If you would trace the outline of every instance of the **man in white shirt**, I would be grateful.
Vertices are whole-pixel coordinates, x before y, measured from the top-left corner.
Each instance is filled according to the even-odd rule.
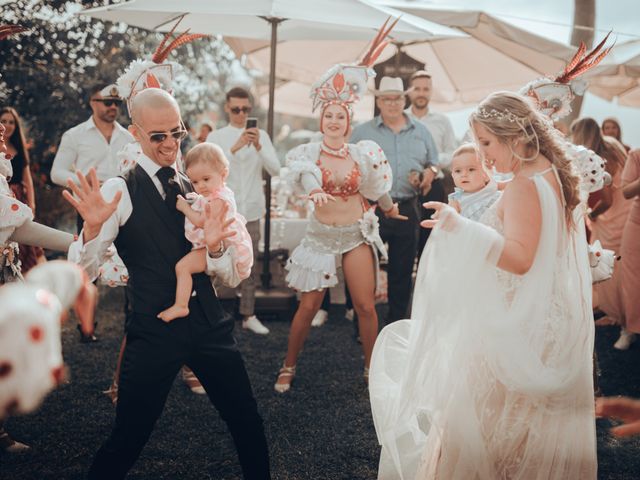
[[[443,114],[429,110],[429,103],[431,99],[433,88],[431,75],[424,70],[420,70],[411,75],[410,82],[411,89],[409,95],[411,106],[407,108],[406,112],[425,125],[431,134],[438,150],[439,155],[438,160],[438,165],[441,169],[450,166],[452,154],[458,145],[450,120]]]
[[[457,141],[450,120],[443,114],[430,110],[429,105],[432,95],[433,88],[431,75],[426,70],[419,70],[410,77],[410,89],[409,96],[412,105],[404,111],[423,124],[428,129],[432,136],[438,151],[438,166],[440,170],[436,178],[432,183],[431,188],[427,194],[419,197],[419,203],[421,204],[427,201],[433,201],[446,202],[446,194],[443,182],[445,176],[442,169],[447,169],[451,163],[452,155],[457,146]],[[420,229],[417,254],[419,260],[431,230],[432,229]],[[422,220],[430,218],[433,211],[421,209]]]
[[[209,133],[207,141],[220,145],[229,161],[229,173],[226,184],[234,192],[238,211],[247,221],[246,227],[252,239],[254,258],[251,276],[240,285],[241,297],[239,311],[243,318],[242,327],[259,334],[266,334],[270,332],[255,315],[255,290],[259,280],[258,244],[260,236],[260,220],[266,213],[263,183],[263,171],[266,170],[272,177],[279,174],[280,164],[270,138],[265,131],[256,127],[246,128],[247,120],[252,109],[251,99],[248,91],[240,87],[235,87],[227,93],[224,109],[229,117],[229,125]]]
[[[93,168],[89,174],[89,182],[79,173],[80,186],[68,182],[75,196],[65,191],[64,196],[84,218],[84,230],[69,250],[69,259],[83,266],[91,278],[95,278],[111,244],[115,244],[129,272],[127,295],[130,300],[125,326],[127,338],[120,375],[116,419],[111,435],[96,454],[88,475],[89,479],[123,479],[142,451],[161,412],[176,375],[184,363],[189,366],[201,382],[211,401],[227,424],[237,449],[244,478],[269,479],[269,457],[264,430],[241,355],[232,336],[233,322],[223,311],[208,275],[215,275],[226,285],[234,287],[242,280],[235,267],[233,250],[225,250],[223,240],[233,234],[224,220],[228,209],[222,201],[214,201],[206,207],[204,227],[207,256],[206,274],[194,274],[193,291],[189,305],[190,315],[165,323],[156,315],[174,302],[176,284],[175,263],[192,248],[184,235],[184,216],[176,208],[176,197],[192,190],[186,177],[175,170],[180,142],[186,134],[175,99],[162,89],[148,88],[133,96],[131,129],[142,149],[136,166],[120,177],[107,180],[101,188]]]
[[[51,171],[51,178],[54,183],[65,187],[69,178],[77,183],[76,170],[87,176],[90,169],[94,168],[101,183],[119,174],[118,168],[117,153],[126,145],[134,141],[132,135],[115,120],[123,100],[118,96],[117,86],[100,84],[94,86],[89,93],[89,105],[92,111],[91,117],[86,121],[66,131],[63,135],[54,160]],[[78,217],[78,233],[82,227],[81,217]]]

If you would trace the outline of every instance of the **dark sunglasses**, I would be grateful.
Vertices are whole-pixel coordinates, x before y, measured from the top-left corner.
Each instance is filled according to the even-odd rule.
[[[249,107],[245,106],[243,107],[234,107],[230,108],[230,111],[235,114],[239,114],[240,112],[244,113],[248,113],[251,112],[252,108],[253,107]]]
[[[119,106],[122,104],[122,100],[106,99],[94,99],[91,101],[96,102],[102,103],[107,107],[115,106]]]
[[[176,141],[181,141],[187,136],[188,132],[185,130],[178,130],[168,133],[153,133],[149,134],[149,140],[154,143],[162,143],[166,140],[169,135]]]
[[[181,129],[172,131],[164,132],[160,132],[146,133],[142,127],[138,124],[134,122],[133,124],[138,128],[140,132],[145,134],[149,139],[150,142],[159,144],[164,142],[169,136],[175,141],[179,142],[185,138],[189,134],[181,120],[180,125]]]

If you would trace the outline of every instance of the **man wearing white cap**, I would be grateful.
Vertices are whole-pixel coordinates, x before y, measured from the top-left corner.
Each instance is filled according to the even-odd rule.
[[[116,121],[120,106],[123,101],[115,84],[105,86],[103,83],[94,85],[89,91],[89,105],[93,114],[88,120],[66,131],[63,135],[52,166],[51,175],[52,182],[66,188],[68,179],[78,183],[77,170],[86,176],[91,168],[95,168],[100,183],[119,175],[117,155],[127,144],[134,142],[133,136]],[[80,338],[82,343],[91,343],[97,340],[95,335],[86,336],[81,333]],[[79,214],[77,220],[77,232],[82,231],[83,221]]]
[[[89,92],[89,105],[93,114],[88,120],[66,131],[63,135],[54,160],[51,172],[51,178],[54,183],[66,187],[68,178],[77,182],[76,171],[80,171],[86,176],[92,167],[96,169],[97,175],[101,183],[119,174],[116,154],[126,145],[134,141],[132,135],[116,121],[120,106],[122,102],[116,85],[96,84]],[[82,228],[82,221],[78,215],[78,233]]]
[[[406,92],[401,78],[383,77],[378,90],[374,91],[377,106],[380,110],[380,115],[354,129],[350,143],[356,143],[362,140],[373,140],[382,148],[392,169],[393,181],[390,193],[394,203],[398,203],[401,215],[407,216],[408,220],[387,219],[380,215],[380,231],[383,241],[387,242],[389,247],[388,284],[389,312],[386,321],[391,322],[406,317],[409,304],[412,284],[412,274],[417,246],[420,210],[417,200],[419,191],[429,189],[432,182],[438,172],[438,153],[432,137],[426,127],[404,112]]]

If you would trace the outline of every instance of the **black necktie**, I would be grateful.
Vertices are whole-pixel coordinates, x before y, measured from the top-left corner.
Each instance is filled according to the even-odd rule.
[[[162,167],[156,174],[162,185],[165,193],[165,197],[164,201],[171,213],[177,217],[181,217],[181,213],[176,208],[177,195],[182,194],[180,186],[176,178],[176,172],[174,168],[170,167]]]

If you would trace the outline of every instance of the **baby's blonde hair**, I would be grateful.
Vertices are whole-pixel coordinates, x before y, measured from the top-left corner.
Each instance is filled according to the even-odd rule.
[[[205,163],[215,169],[220,175],[227,176],[229,169],[229,162],[224,153],[221,147],[213,143],[208,142],[204,142],[195,146],[189,150],[185,157],[185,170],[188,170],[192,166],[199,163]]]
[[[479,161],[481,161],[480,153],[476,145],[473,143],[468,142],[461,145],[454,151],[452,155],[452,159],[456,157],[465,153],[469,153],[474,154]]]

